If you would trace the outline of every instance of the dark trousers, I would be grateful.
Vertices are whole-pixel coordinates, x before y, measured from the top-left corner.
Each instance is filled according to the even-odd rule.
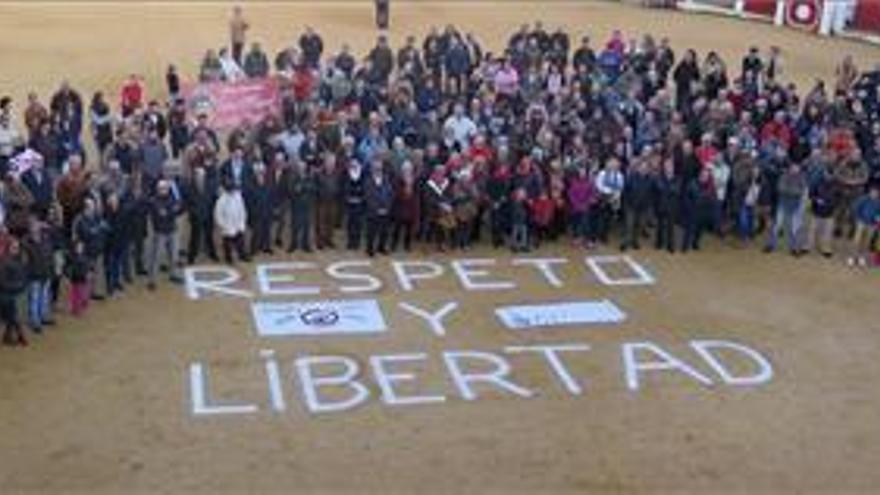
[[[242,56],[243,52],[244,44],[239,42],[234,42],[231,44],[232,52],[232,57],[240,67],[242,64]]]
[[[617,212],[614,209],[611,204],[604,202],[598,206],[596,213],[596,236],[601,242],[606,243],[608,242],[610,232],[616,217]]]
[[[501,205],[495,205],[490,213],[491,233],[493,247],[502,247],[505,243],[505,237],[508,230],[508,225],[507,211],[505,207]]]
[[[333,200],[324,200],[317,203],[316,216],[317,221],[316,225],[317,249],[334,248],[335,244],[333,240],[333,236],[337,221],[337,203]]]
[[[214,241],[214,225],[213,218],[197,219],[190,217],[190,233],[187,254],[189,264],[193,264],[200,254],[202,246],[204,245],[209,258],[215,261],[218,259]]]
[[[124,264],[124,272],[127,278],[132,278],[132,270],[138,275],[146,275],[147,271],[144,263],[145,241],[143,237],[136,236],[132,241],[129,254]]]
[[[482,205],[478,207],[477,216],[472,220],[470,234],[469,239],[471,243],[479,243],[481,239],[482,233],[483,220],[485,212],[485,208]]]
[[[291,240],[289,250],[302,249],[306,251],[311,251],[311,234],[312,208],[308,205],[304,205],[297,203],[291,203]]]
[[[456,226],[454,243],[456,248],[463,249],[467,248],[470,244],[473,228],[471,222],[465,221],[459,221]]]
[[[346,210],[346,223],[347,245],[347,249],[352,250],[360,249],[364,220],[364,205],[362,204],[348,204]]]
[[[104,257],[104,270],[106,289],[108,295],[112,295],[116,291],[123,290],[122,277],[124,270],[125,259],[128,255],[128,246],[126,245],[106,250]]]
[[[391,250],[396,251],[399,245],[402,236],[403,244],[404,251],[410,251],[411,247],[411,241],[413,232],[414,222],[410,220],[402,220],[398,219],[394,221],[392,232]]]
[[[387,215],[371,215],[367,217],[366,249],[368,256],[373,256],[377,251],[383,254],[387,252],[388,228],[389,219]]]
[[[181,129],[175,128],[170,129],[170,141],[172,154],[172,158],[177,159],[181,154],[189,143],[188,131],[184,128]]]
[[[656,228],[655,247],[657,249],[665,249],[670,252],[674,252],[675,239],[674,230],[675,223],[671,213],[657,212],[656,216],[657,224]]]
[[[240,233],[234,236],[223,236],[223,244],[224,258],[227,263],[231,264],[234,262],[233,255],[234,250],[240,260],[245,261],[249,259],[245,250],[244,235]]]
[[[3,337],[4,343],[14,343],[23,340],[24,338],[18,316],[18,296],[4,294],[0,296],[0,317],[5,327]]]
[[[251,225],[251,230],[252,234],[251,241],[251,253],[255,254],[259,252],[267,252],[271,251],[271,232],[272,220],[271,215],[260,215],[252,220]]]
[[[623,233],[621,241],[621,248],[625,249],[629,247],[636,249],[640,247],[639,239],[641,235],[643,227],[643,222],[646,212],[637,208],[630,208],[625,211],[625,216],[623,224]]]
[[[700,250],[700,240],[704,231],[711,226],[712,218],[712,212],[690,211],[683,214],[683,221],[684,233],[681,251],[688,251],[689,249]]]

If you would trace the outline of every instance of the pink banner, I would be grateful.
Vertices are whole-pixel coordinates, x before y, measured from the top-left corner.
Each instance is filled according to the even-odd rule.
[[[223,82],[192,84],[184,86],[182,93],[190,110],[195,115],[206,113],[212,126],[219,129],[228,129],[239,125],[246,120],[255,123],[261,120],[268,115],[277,114],[280,110],[279,84],[276,78],[265,78],[231,83]]]

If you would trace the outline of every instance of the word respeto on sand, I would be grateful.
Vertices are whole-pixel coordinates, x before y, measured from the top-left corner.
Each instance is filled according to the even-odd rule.
[[[622,377],[623,390],[636,394],[651,376],[665,374],[705,388],[761,386],[771,381],[775,373],[769,359],[752,347],[725,338],[690,339],[673,345],[643,339],[593,346],[583,341],[525,343],[492,349],[450,349],[428,353],[420,349],[359,356],[348,353],[313,354],[299,353],[291,358],[288,373],[274,349],[262,349],[256,367],[262,364],[266,393],[260,397],[227,397],[209,386],[209,365],[199,361],[189,363],[188,374],[191,412],[197,416],[215,415],[274,414],[289,411],[289,398],[298,394],[307,413],[316,414],[347,411],[375,401],[387,407],[439,404],[455,398],[468,401],[500,395],[515,398],[533,398],[561,390],[567,397],[588,394],[590,377],[583,370],[595,356],[614,351],[619,367],[610,374]],[[451,259],[443,263],[426,260],[390,260],[383,264],[365,260],[336,261],[323,266],[313,262],[297,261],[256,265],[249,283],[235,268],[214,266],[191,267],[184,276],[186,297],[200,302],[229,296],[249,299],[258,338],[333,338],[335,350],[346,336],[357,335],[361,338],[397,331],[426,331],[426,335],[439,339],[463,329],[448,326],[449,317],[461,309],[460,301],[448,300],[420,304],[402,299],[450,276],[464,292],[514,290],[523,274],[512,273],[513,269],[530,270],[535,280],[566,295],[548,301],[530,301],[526,304],[481,305],[468,311],[487,311],[497,319],[500,330],[516,336],[550,329],[575,331],[588,327],[600,332],[627,321],[627,309],[610,299],[577,299],[576,284],[598,283],[603,286],[638,287],[656,284],[655,276],[644,266],[628,256],[591,256],[578,261],[565,258],[517,258],[501,260],[490,258]],[[419,323],[415,328],[389,328],[385,319],[388,306]],[[518,365],[534,366],[538,361],[546,370],[541,384],[534,376],[518,376]],[[399,296],[383,305],[378,300],[365,298],[384,291],[387,279]],[[307,271],[323,280],[310,286],[299,278]],[[577,278],[570,275],[575,265],[583,271]],[[485,336],[498,328],[484,328]]]
[[[252,285],[243,282],[242,273],[235,268],[223,266],[200,266],[188,268],[185,273],[187,297],[196,300],[218,295],[250,298],[286,296],[309,296],[321,294],[324,290],[316,285],[299,284],[296,278],[306,273],[321,272],[339,293],[348,294],[378,292],[386,286],[379,274],[390,269],[398,289],[404,292],[417,291],[422,284],[451,275],[457,280],[460,288],[466,291],[500,291],[517,289],[517,283],[505,277],[512,269],[532,271],[537,283],[542,283],[554,288],[564,288],[567,284],[558,270],[578,262],[562,257],[524,257],[501,261],[491,258],[452,259],[447,263],[421,259],[391,260],[386,265],[363,259],[336,261],[323,266],[311,261],[289,261],[256,265]],[[609,286],[622,286],[651,285],[655,283],[654,277],[640,264],[628,256],[588,256],[583,261],[583,266],[599,283]],[[626,275],[616,276],[609,270],[613,265],[623,269]],[[586,279],[570,280],[569,284],[586,284]]]

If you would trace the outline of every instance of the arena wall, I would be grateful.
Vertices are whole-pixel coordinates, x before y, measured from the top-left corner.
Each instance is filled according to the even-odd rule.
[[[677,0],[675,7],[685,12],[718,14],[750,20],[770,22],[778,26],[803,30],[826,36],[838,36],[880,44],[880,2],[873,0]]]

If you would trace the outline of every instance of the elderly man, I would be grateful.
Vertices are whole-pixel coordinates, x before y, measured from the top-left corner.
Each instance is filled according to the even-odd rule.
[[[159,263],[160,249],[165,250],[170,273],[170,280],[176,284],[182,281],[178,273],[178,250],[177,217],[181,210],[180,202],[172,193],[171,183],[167,180],[160,180],[156,186],[156,194],[149,206],[149,215],[152,226],[153,235],[151,245],[149,264],[149,281],[148,286],[149,290],[154,290]]]

